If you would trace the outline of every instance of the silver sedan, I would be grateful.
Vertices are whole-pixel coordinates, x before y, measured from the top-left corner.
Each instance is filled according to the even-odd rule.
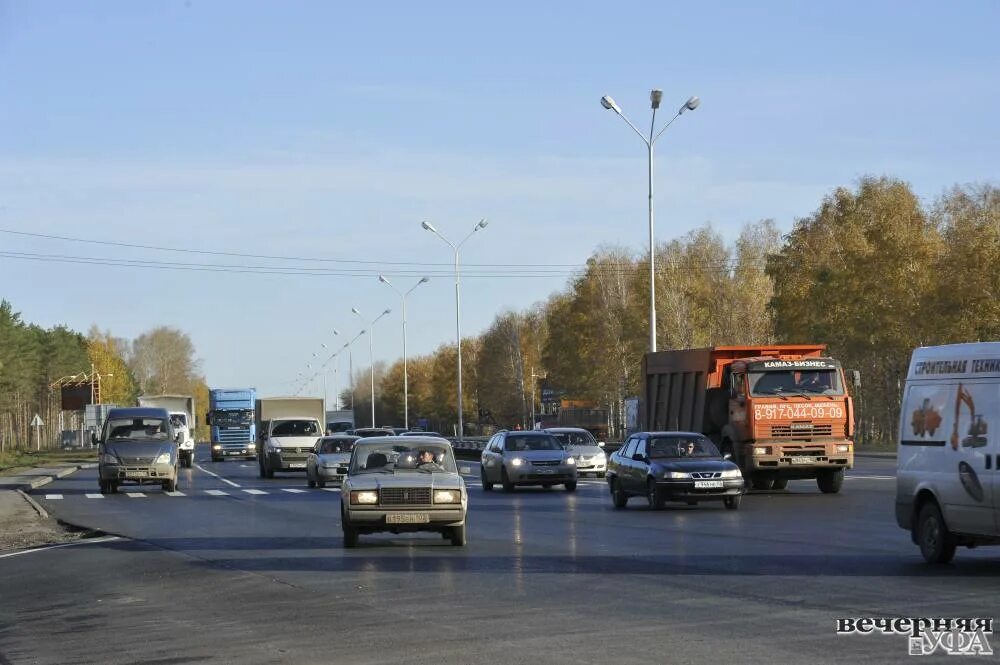
[[[323,437],[318,441],[312,453],[307,457],[306,466],[307,483],[309,487],[325,487],[327,482],[341,483],[347,472],[354,444],[360,437],[339,434]]]

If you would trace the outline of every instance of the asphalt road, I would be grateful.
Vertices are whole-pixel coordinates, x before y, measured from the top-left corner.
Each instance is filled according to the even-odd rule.
[[[865,616],[997,616],[1000,549],[961,550],[952,566],[928,567],[893,518],[893,460],[861,459],[839,495],[821,495],[813,482],[792,482],[788,491],[751,494],[736,512],[711,504],[652,512],[637,497],[624,512],[613,510],[602,481],[586,480],[574,495],[555,488],[483,493],[474,463],[459,463],[470,471],[469,546],[455,549],[438,536],[363,536],[357,550],[341,549],[337,491],[307,489],[302,474],[259,480],[253,462],[199,463],[185,472],[177,496],[153,488],[138,495],[98,497],[95,471],[83,471],[35,491],[34,497],[58,518],[119,537],[0,558],[0,665],[8,663],[564,663],[889,662],[909,660],[905,637],[876,635],[835,636],[837,618]]]

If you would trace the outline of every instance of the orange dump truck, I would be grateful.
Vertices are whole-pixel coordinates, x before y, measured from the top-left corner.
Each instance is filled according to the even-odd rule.
[[[789,479],[816,479],[820,490],[829,494],[840,491],[845,470],[853,466],[854,418],[852,400],[847,393],[843,369],[838,361],[824,355],[826,345],[817,345],[729,346],[649,353],[643,359],[644,395],[640,405],[640,421],[647,431],[691,431],[706,434],[741,467],[744,475],[755,489],[785,488]]]

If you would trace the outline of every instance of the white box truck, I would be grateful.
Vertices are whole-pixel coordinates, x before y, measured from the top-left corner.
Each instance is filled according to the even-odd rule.
[[[169,413],[174,430],[183,434],[179,447],[179,454],[181,465],[190,468],[193,464],[195,441],[195,406],[193,397],[186,395],[146,395],[138,397],[139,407],[163,408]]]
[[[306,471],[306,459],[324,433],[325,407],[323,398],[301,397],[276,397],[256,399],[255,418],[257,437],[257,452],[260,478],[273,478],[275,471]]]

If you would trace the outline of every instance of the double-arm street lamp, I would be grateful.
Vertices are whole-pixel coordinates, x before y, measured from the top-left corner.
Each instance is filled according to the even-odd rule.
[[[429,277],[423,277],[408,290],[404,292],[397,289],[384,275],[380,274],[378,278],[380,282],[384,283],[399,295],[401,299],[402,311],[403,362],[404,382],[404,427],[409,430],[408,407],[408,380],[407,357],[407,336],[406,332],[407,322],[407,313],[406,302],[407,296],[419,286],[429,281]]]
[[[464,438],[462,387],[462,357],[460,319],[460,277],[459,250],[463,244],[479,230],[486,228],[488,222],[482,218],[466,237],[460,243],[454,244],[440,233],[427,221],[422,221],[422,228],[433,233],[452,248],[454,255],[455,287],[455,307],[456,329],[457,361],[457,408],[458,418],[457,435],[460,440]]]
[[[624,114],[621,109],[610,96],[601,97],[601,103],[604,108],[613,111],[619,116],[631,127],[647,146],[648,160],[648,216],[650,291],[649,332],[649,351],[654,353],[657,349],[655,290],[655,266],[653,188],[653,150],[655,142],[672,123],[682,114],[686,111],[696,109],[701,101],[695,96],[690,97],[669,122],[654,135],[656,113],[662,100],[662,91],[658,89],[653,89],[650,94],[652,117],[648,139]]]
[[[373,332],[374,324],[383,317],[391,313],[391,309],[387,309],[369,323],[368,324],[370,353],[371,393],[371,427],[375,428],[375,395],[374,372],[373,339]],[[364,318],[357,307],[352,307],[352,312],[364,321]]]

